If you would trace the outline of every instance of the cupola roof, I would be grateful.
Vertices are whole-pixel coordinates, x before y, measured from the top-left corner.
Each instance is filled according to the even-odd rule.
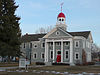
[[[60,12],[57,18],[63,17],[64,19],[65,17],[64,13],[61,12],[61,14]]]

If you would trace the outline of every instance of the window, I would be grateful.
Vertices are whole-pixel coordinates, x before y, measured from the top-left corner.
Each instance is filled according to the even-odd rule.
[[[75,47],[78,48],[79,46],[79,41],[75,41]]]
[[[75,59],[78,60],[79,58],[79,53],[77,51],[75,54]]]
[[[50,42],[50,46],[53,46],[53,42]]]
[[[30,43],[30,48],[32,48],[32,43]]]
[[[67,54],[69,54],[68,50],[65,50],[65,59],[68,59],[69,57],[69,55]]]
[[[33,53],[33,59],[36,59],[37,57],[37,53]]]
[[[61,20],[64,21],[64,19]]]
[[[23,47],[24,49],[25,47],[25,42]]]
[[[41,53],[41,59],[44,59],[44,53]]]
[[[50,50],[50,59],[53,59],[53,50]]]
[[[58,20],[61,21],[61,19]]]
[[[64,42],[65,47],[66,46],[69,46],[69,42]]]
[[[61,33],[58,31],[57,30],[56,35],[59,35]]]
[[[42,43],[42,48],[44,48],[45,47],[45,43]]]
[[[56,46],[60,46],[61,44],[61,42],[56,42]]]
[[[37,44],[36,45],[35,43],[34,48],[37,48]]]

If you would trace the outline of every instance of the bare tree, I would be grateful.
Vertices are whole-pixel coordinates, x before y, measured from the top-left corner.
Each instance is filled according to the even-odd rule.
[[[98,59],[100,62],[100,47],[95,44],[93,44],[92,47],[92,58],[93,60]]]
[[[49,32],[54,28],[51,26],[46,27],[44,28],[45,27],[40,27],[39,29],[34,32],[37,34],[44,34]]]

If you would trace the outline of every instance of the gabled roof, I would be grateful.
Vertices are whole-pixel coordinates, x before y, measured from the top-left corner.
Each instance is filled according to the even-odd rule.
[[[23,35],[21,39],[21,42],[26,42],[35,41],[39,41],[39,38],[43,38],[46,34],[25,34],[27,35]],[[65,31],[68,33],[73,36],[82,36],[86,38],[87,39],[90,33],[90,31],[86,31],[78,32],[69,32]]]
[[[80,32],[67,32],[73,36],[82,36],[86,38],[87,39],[90,33],[90,31],[84,31]]]
[[[35,41],[39,41],[39,38],[41,38],[47,34],[25,34],[27,35],[23,35],[21,39],[21,42],[26,42]]]

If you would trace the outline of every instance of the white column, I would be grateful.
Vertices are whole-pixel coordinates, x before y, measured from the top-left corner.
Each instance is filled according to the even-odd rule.
[[[53,62],[55,62],[55,43],[53,39]]]
[[[70,43],[70,66],[74,66],[73,57],[74,57],[73,54],[73,40],[71,38]]]
[[[61,62],[63,62],[63,40],[61,40]]]
[[[45,62],[48,62],[48,44],[46,39],[45,42]]]

